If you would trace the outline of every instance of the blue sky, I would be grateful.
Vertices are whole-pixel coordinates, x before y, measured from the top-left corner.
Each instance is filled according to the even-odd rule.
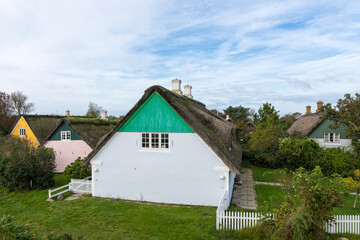
[[[0,0],[0,90],[8,93],[18,90],[23,91],[36,105],[35,114],[63,114],[67,108],[74,114],[85,114],[90,101],[108,110],[109,115],[125,115],[142,95],[145,89],[156,84],[171,88],[171,79],[178,78],[182,80],[182,85],[191,84],[194,98],[206,104],[208,108],[221,110],[230,105],[235,106],[242,105],[256,110],[265,102],[271,102],[281,114],[305,111],[305,106],[310,105],[315,109],[317,100],[334,103],[346,93],[360,92],[360,1],[352,1],[172,1],[72,1],[68,0],[38,1]]]

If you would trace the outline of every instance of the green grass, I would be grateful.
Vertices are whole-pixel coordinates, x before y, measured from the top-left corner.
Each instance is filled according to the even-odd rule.
[[[280,202],[284,201],[284,194],[281,190],[280,187],[276,186],[265,185],[257,184],[255,187],[256,193],[257,195],[258,209],[262,211],[270,212],[273,210],[272,209],[276,208],[278,202]]]
[[[80,235],[89,239],[219,239],[218,233],[215,229],[215,225],[216,207],[192,207],[181,205],[174,205],[139,203],[128,201],[106,199],[89,197],[71,201],[61,201],[47,202],[48,192],[47,190],[40,191],[36,190],[20,193],[8,193],[4,189],[0,189],[0,216],[10,214],[14,217],[14,221],[32,226],[32,231],[43,237],[51,232],[58,233],[66,232],[76,235]],[[69,183],[60,175],[56,175],[56,187]]]
[[[262,210],[268,209],[270,210],[274,208],[276,208],[276,203],[284,201],[284,194],[280,189],[280,187],[276,186],[263,185],[259,184],[255,186],[255,187],[257,195],[257,199],[259,208],[257,209]],[[332,214],[337,215],[360,215],[360,203],[358,204],[357,205],[355,209],[353,208],[353,204],[355,197],[354,195],[350,195],[346,196],[345,201],[343,207],[339,208],[335,208],[332,212]]]
[[[255,181],[264,182],[277,182],[278,171],[280,170],[274,169],[265,168],[261,167],[254,166],[252,167],[253,171],[253,178]]]

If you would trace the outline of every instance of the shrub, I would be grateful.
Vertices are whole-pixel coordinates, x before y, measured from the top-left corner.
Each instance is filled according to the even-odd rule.
[[[284,165],[289,168],[295,169],[301,167],[312,170],[315,167],[314,162],[318,159],[320,154],[322,150],[318,144],[314,140],[306,138],[304,139],[297,139],[290,137],[286,137],[288,138],[283,138],[279,140],[279,153],[283,155],[282,157],[285,161]]]
[[[331,222],[333,219],[331,212],[333,208],[341,206],[344,201],[344,193],[346,193],[346,185],[344,180],[338,174],[331,177],[324,177],[321,171],[320,167],[316,166],[312,172],[306,172],[303,168],[299,168],[297,171],[288,173],[284,172],[281,181],[281,188],[285,194],[285,201],[281,203],[274,210],[274,218],[269,222],[273,225],[275,237],[282,239],[308,239],[312,236],[322,240],[326,235],[323,229],[324,222]]]
[[[0,186],[2,186],[10,191],[18,191],[27,190],[31,188],[39,188],[44,189],[53,186],[54,182],[53,178],[54,174],[53,172],[55,168],[55,155],[53,150],[48,148],[40,147],[35,148],[27,141],[19,138],[7,136],[9,137],[0,137]]]
[[[321,148],[314,140],[307,138],[303,139],[299,139],[288,137],[279,140],[279,152],[280,154],[279,159],[283,159],[283,166],[292,169],[302,167],[308,170],[312,170],[316,166],[320,166],[324,175],[329,176],[335,173],[345,177],[353,175],[354,170],[360,167],[360,159],[354,154],[342,148]]]
[[[69,179],[73,178],[74,179],[80,179],[85,178],[91,175],[91,171],[89,167],[90,166],[86,166],[83,164],[83,160],[80,158],[79,158],[65,168],[64,172],[64,176],[68,178]]]
[[[344,177],[353,176],[354,171],[360,167],[360,160],[355,154],[348,151],[343,148],[328,148],[322,150],[321,155],[313,165],[318,165],[322,168],[325,175],[330,175],[335,173],[339,174]]]

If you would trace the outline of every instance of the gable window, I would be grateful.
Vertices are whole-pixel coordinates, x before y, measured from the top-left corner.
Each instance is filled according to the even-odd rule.
[[[169,149],[169,134],[167,133],[142,133],[142,148],[147,149]]]
[[[71,140],[71,132],[69,131],[61,131],[61,140]]]
[[[325,133],[324,136],[324,142],[327,143],[340,143],[340,133]]]
[[[19,128],[19,136],[23,136],[21,137],[26,136],[26,128]]]

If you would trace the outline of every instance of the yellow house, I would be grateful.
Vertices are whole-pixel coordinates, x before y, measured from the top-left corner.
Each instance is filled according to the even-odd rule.
[[[58,117],[53,117],[37,115],[28,115],[30,116],[21,115],[12,130],[10,135],[15,136],[29,140],[33,146],[37,147],[44,144],[47,138],[57,126],[59,119]]]

